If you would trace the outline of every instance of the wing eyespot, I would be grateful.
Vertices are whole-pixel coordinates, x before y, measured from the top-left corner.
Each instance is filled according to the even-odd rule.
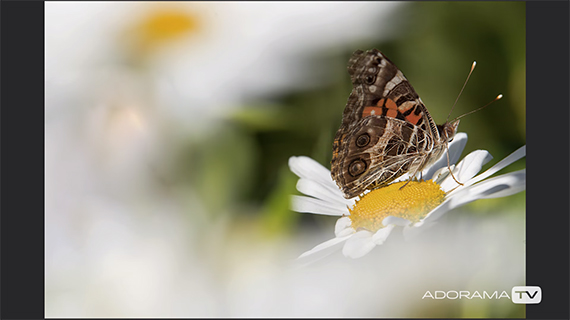
[[[367,146],[368,145],[370,141],[370,137],[368,133],[363,133],[357,137],[356,142],[355,142],[357,147],[362,148]]]
[[[349,174],[354,177],[358,176],[365,172],[367,167],[366,162],[365,162],[361,159],[357,159],[353,161],[352,161],[349,166]]]

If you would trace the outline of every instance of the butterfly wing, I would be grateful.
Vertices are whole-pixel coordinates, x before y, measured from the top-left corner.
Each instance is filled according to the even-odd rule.
[[[351,77],[353,88],[344,111],[342,123],[334,139],[331,166],[331,175],[343,192],[346,198],[357,196],[367,189],[388,184],[406,172],[417,169],[425,165],[425,161],[439,137],[437,127],[420,98],[399,69],[377,49],[366,51],[356,51],[349,60],[348,71]]]

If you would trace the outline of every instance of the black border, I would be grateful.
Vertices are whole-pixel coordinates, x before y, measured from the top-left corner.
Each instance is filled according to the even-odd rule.
[[[1,195],[0,202],[1,288],[0,295],[2,319],[44,319],[44,313],[44,3],[37,1],[2,1],[0,12],[1,65],[0,124],[0,159]]]
[[[569,14],[570,10],[568,1],[534,1],[526,3],[527,47],[527,76],[526,81],[527,107],[527,168],[526,259],[526,285],[542,287],[542,303],[526,306],[526,319],[569,319],[568,303],[570,299],[569,292],[569,223],[570,210],[569,205],[570,192],[569,185],[569,124],[570,117],[569,82],[569,27]]]
[[[2,319],[44,319],[44,167],[43,163],[44,141],[43,137],[44,123],[44,3],[36,1],[2,1],[0,5],[1,72],[0,145],[1,192],[0,205],[1,285],[0,298]],[[541,304],[526,305],[527,319],[569,319],[569,264],[570,190],[568,180],[570,170],[568,122],[570,118],[569,77],[569,1],[533,1],[527,3],[527,167],[526,262],[526,285],[539,285],[544,292]]]

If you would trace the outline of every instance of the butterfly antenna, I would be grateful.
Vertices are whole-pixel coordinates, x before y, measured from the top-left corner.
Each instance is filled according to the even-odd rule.
[[[472,65],[471,69],[464,84],[451,109],[446,120],[447,123],[453,110],[467,83],[476,65],[476,61],[474,61]]]
[[[471,114],[480,110],[488,106],[492,103],[502,98],[504,96],[501,94],[499,94],[496,98],[485,105],[477,109],[473,110],[458,117],[451,121],[453,122],[467,115]]]

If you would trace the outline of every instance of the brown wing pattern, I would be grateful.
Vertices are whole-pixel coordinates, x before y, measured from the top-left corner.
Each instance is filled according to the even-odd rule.
[[[331,166],[331,175],[343,192],[346,198],[354,197],[369,189],[388,184],[408,171],[422,169],[435,144],[440,139],[436,125],[418,95],[399,69],[377,49],[366,51],[356,51],[349,60],[348,71],[351,77],[353,88],[344,111],[342,123],[334,139]]]

